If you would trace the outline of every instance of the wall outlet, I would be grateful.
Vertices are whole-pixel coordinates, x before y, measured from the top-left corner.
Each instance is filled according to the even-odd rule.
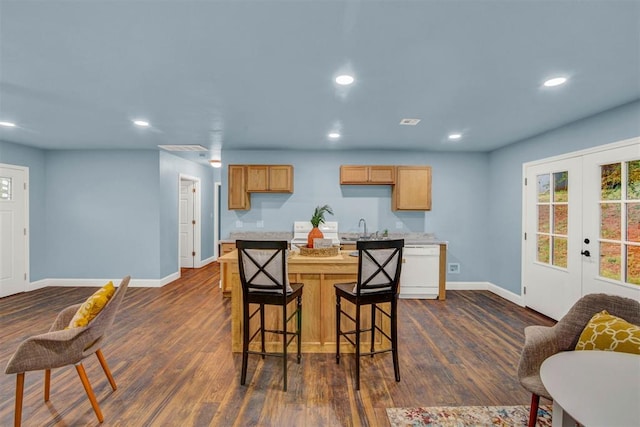
[[[401,221],[397,221],[399,222],[396,222],[395,227],[396,225],[396,229],[402,229],[403,227],[403,223]]]
[[[235,227],[238,228],[243,228],[243,222],[239,220],[235,222]]]
[[[262,220],[258,220],[256,223],[256,227],[259,228],[264,228],[264,221]]]
[[[460,272],[460,263],[448,263],[448,273],[453,274],[459,274]]]

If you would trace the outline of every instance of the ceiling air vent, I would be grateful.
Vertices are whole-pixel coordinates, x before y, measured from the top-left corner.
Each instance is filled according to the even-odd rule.
[[[410,118],[403,118],[400,122],[399,124],[402,125],[413,126],[417,125],[420,121],[420,119]]]
[[[199,145],[158,145],[159,148],[169,151],[180,152],[192,152],[209,151],[206,147]]]

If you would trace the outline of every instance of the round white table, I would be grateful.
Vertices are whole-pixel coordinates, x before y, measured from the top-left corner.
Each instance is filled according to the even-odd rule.
[[[553,413],[552,422],[553,426],[575,426],[575,420],[587,427],[607,426],[632,427],[640,426],[640,355],[618,352],[593,350],[595,351],[570,351],[559,353],[545,360],[541,366],[540,374],[543,384],[553,398]]]

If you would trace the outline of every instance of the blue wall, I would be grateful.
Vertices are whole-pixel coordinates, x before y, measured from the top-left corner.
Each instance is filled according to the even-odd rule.
[[[492,152],[490,156],[488,186],[491,190],[490,202],[488,206],[490,235],[488,257],[488,262],[491,266],[490,282],[519,295],[521,290],[522,196],[523,163],[528,162],[640,136],[640,100],[626,105],[574,123]]]
[[[251,209],[246,211],[227,210],[227,186],[223,184],[222,203],[222,238],[227,237],[230,232],[255,231],[292,231],[294,221],[309,220],[316,205],[330,204],[335,216],[328,216],[327,220],[339,221],[340,232],[357,232],[360,217],[366,218],[369,231],[387,229],[391,232],[434,232],[442,239],[449,241],[449,259],[461,263],[461,273],[455,277],[456,281],[483,281],[488,279],[487,250],[478,250],[480,243],[488,241],[487,212],[489,193],[487,186],[489,157],[485,153],[441,153],[374,151],[231,151],[223,151],[224,170],[223,177],[227,176],[227,164],[292,164],[294,168],[294,194],[252,193],[251,198]],[[432,210],[428,212],[391,211],[391,186],[339,185],[339,169],[341,164],[355,164],[430,165],[432,169]],[[258,229],[256,223],[264,220],[264,228]],[[242,228],[236,228],[236,220],[244,223]],[[402,223],[402,229],[396,229],[396,222]]]
[[[43,150],[0,141],[0,162],[29,167],[30,187],[30,280],[35,281],[47,278],[75,278],[98,279],[130,275],[135,279],[160,279],[178,271],[178,187],[180,173],[200,178],[202,185],[202,259],[213,257],[213,180],[221,175],[208,165],[202,165],[163,152],[134,150]]]
[[[49,278],[91,278],[120,277],[128,274],[135,278],[159,278],[159,207],[158,151],[135,151],[67,150],[47,152],[46,199],[48,210],[46,221],[47,235],[47,274]]]

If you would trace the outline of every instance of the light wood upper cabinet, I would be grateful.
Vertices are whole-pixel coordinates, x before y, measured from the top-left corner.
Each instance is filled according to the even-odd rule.
[[[393,210],[431,210],[432,201],[431,200],[431,167],[427,166],[396,166],[396,183],[392,190],[392,200]]]
[[[293,166],[289,165],[247,165],[247,192],[278,192],[293,193]]]
[[[383,185],[388,184],[393,185],[395,182],[395,166],[381,165],[376,165],[372,166],[366,165],[342,165],[340,168],[340,184],[375,185]]]
[[[246,185],[246,179],[247,175],[246,166],[242,165],[228,165],[228,209],[245,210],[250,209],[250,200]]]
[[[287,193],[293,193],[293,165],[229,165],[228,170],[228,210],[246,210],[250,209],[250,192],[256,192]]]

